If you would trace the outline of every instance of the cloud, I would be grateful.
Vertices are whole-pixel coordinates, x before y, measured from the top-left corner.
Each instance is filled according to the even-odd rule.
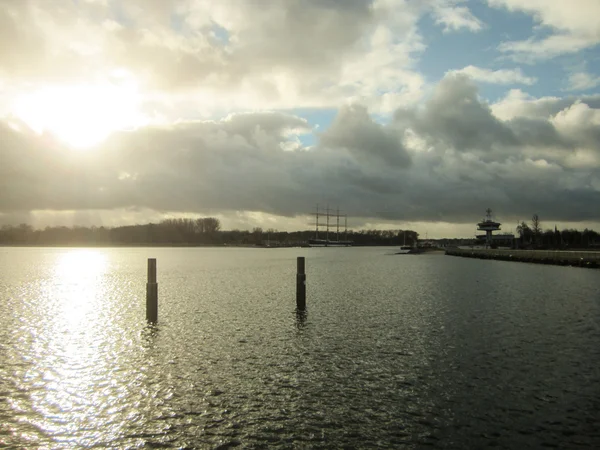
[[[600,41],[600,26],[597,18],[600,13],[600,3],[595,0],[573,0],[568,2],[555,0],[487,0],[490,6],[499,8],[503,7],[513,12],[517,11],[531,14],[538,23],[554,32],[547,37],[539,38],[532,37],[526,40],[503,42],[498,48],[501,52],[510,53],[515,60],[531,62],[538,60],[547,59],[566,53],[575,53],[586,48],[595,47]]]
[[[522,41],[503,42],[498,47],[499,51],[512,54],[512,58],[516,61],[531,63],[539,60],[550,59],[563,54],[570,53],[576,53],[582,50],[597,44],[599,40],[595,38],[591,39],[586,36],[581,36],[574,34],[555,34],[541,40],[533,38]]]
[[[600,109],[600,95],[576,96],[557,97],[551,96],[536,98],[518,89],[513,89],[508,92],[506,96],[490,106],[493,114],[500,119],[506,121],[515,118],[526,118],[547,120],[549,117],[553,116],[577,102],[582,102],[595,109]]]
[[[594,0],[574,0],[567,2],[556,0],[488,0],[488,4],[493,7],[504,7],[511,11],[521,11],[534,15],[535,19],[543,25],[566,31],[578,31],[590,35],[596,35],[600,34],[600,26],[597,21],[595,15],[600,12],[600,4]]]
[[[312,131],[303,118],[275,112],[235,114],[218,121],[183,121],[171,125],[146,127],[117,134],[87,153],[74,152],[53,141],[51,136],[35,134],[20,124],[3,121],[0,130],[0,178],[2,185],[0,213],[17,214],[42,210],[65,211],[126,211],[131,209],[162,214],[210,214],[228,218],[242,212],[293,218],[305,217],[317,202],[338,205],[354,218],[463,223],[476,220],[488,205],[506,220],[528,217],[535,211],[544,219],[561,221],[600,220],[599,210],[588,207],[600,200],[600,98],[589,97],[578,101],[558,99],[536,99],[512,92],[513,114],[508,120],[497,117],[495,107],[481,100],[474,82],[464,75],[448,75],[440,82],[424,105],[398,110],[389,124],[384,125],[374,122],[366,107],[357,104],[341,108],[331,127],[320,135],[317,143],[309,148],[285,145],[300,134]]]
[[[558,132],[567,137],[573,142],[577,144],[579,148],[583,148],[597,150],[596,147],[600,141],[600,110],[591,108],[590,106],[580,101],[576,101],[574,104],[556,114],[550,121],[554,126]]]
[[[577,72],[579,73],[574,73],[569,76],[569,85],[567,90],[576,91],[586,90],[594,88],[600,85],[600,77],[591,74],[586,72]]]
[[[432,14],[437,25],[444,25],[444,32],[458,31],[464,29],[473,32],[477,32],[482,30],[484,25],[482,21],[477,18],[466,6],[457,6],[458,1],[454,0],[455,1],[444,1],[434,4]]]
[[[470,65],[462,69],[448,72],[453,73],[464,74],[477,81],[493,84],[522,84],[531,85],[537,83],[537,78],[525,76],[519,68],[515,69],[508,69],[490,70]]]
[[[320,136],[322,144],[331,148],[345,148],[359,161],[369,164],[382,164],[400,168],[410,165],[410,156],[404,148],[398,135],[392,130],[374,122],[370,117],[366,108],[360,104],[342,108],[330,128]]]
[[[449,74],[436,86],[431,97],[422,110],[398,111],[396,117],[399,124],[407,126],[415,131],[421,136],[425,136],[460,152],[475,151],[491,151],[493,147],[514,145],[515,141],[512,131],[503,123],[494,117],[488,105],[479,100],[476,86],[470,78],[462,74]]]
[[[600,220],[599,213],[588,205],[598,201],[600,186],[600,95],[535,98],[516,88],[491,105],[481,97],[477,83],[533,85],[538,80],[516,68],[486,69],[476,62],[446,74],[438,84],[429,84],[430,73],[419,73],[419,58],[428,48],[418,25],[427,14],[446,31],[481,31],[488,26],[470,11],[468,2],[455,0],[293,0],[257,3],[252,0],[150,0],[62,2],[0,0],[0,115],[0,215],[19,217],[79,213],[111,223],[110,213],[134,220],[153,220],[164,215],[209,214],[231,219],[229,223],[250,223],[257,218],[282,217],[299,224],[316,203],[338,205],[367,224],[374,218],[408,221],[472,223],[488,205],[505,217],[529,217],[534,210],[544,217],[563,221]],[[5,112],[34,92],[72,92],[45,100],[46,106],[60,121],[58,104],[89,122],[118,118],[107,95],[103,114],[89,115],[68,107],[67,95],[89,104],[73,91],[72,86],[119,86],[123,78],[136,89],[134,112],[143,118],[140,128],[117,132],[87,152],[74,152],[48,131],[38,134]],[[587,48],[599,43],[597,1],[489,0],[489,5],[531,14],[540,26],[528,40],[502,43],[497,49],[513,58],[529,62]],[[295,112],[307,108],[338,110],[330,127],[320,132]],[[580,71],[569,78],[571,90],[585,90],[599,83],[592,75]]]
[[[159,107],[168,102],[177,102],[177,109],[186,109],[188,103],[193,103],[201,116],[216,116],[239,110],[262,108],[336,107],[347,98],[358,98],[375,108],[392,109],[400,102],[417,98],[420,84],[413,68],[414,58],[423,48],[417,26],[422,10],[413,4],[402,0],[300,1],[273,2],[257,7],[256,2],[248,0],[218,2],[188,1],[71,2],[59,5],[38,0],[24,2],[4,2],[0,17],[0,79],[19,79],[22,84],[64,84],[80,82],[106,81],[114,70],[128,70],[149,100],[159,99]],[[386,99],[379,99],[381,90],[390,91]]]

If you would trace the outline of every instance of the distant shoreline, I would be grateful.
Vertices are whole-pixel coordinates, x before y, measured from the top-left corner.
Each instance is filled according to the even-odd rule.
[[[394,248],[398,245],[356,245],[344,247],[339,246],[321,247],[313,247],[296,245],[265,246],[252,244],[224,244],[220,245],[210,244],[31,244],[1,243],[0,248],[16,247],[17,248],[244,248],[267,249],[298,248],[347,248],[358,247],[362,248],[367,247],[383,247]]]
[[[22,244],[12,243],[1,243],[0,247],[37,248],[85,248],[89,247],[98,248],[227,248],[231,247],[240,248],[276,248],[274,247],[263,247],[252,244],[244,245],[245,244],[235,245],[195,244],[96,244],[92,243],[70,244],[36,244],[26,243]],[[278,247],[281,248],[292,248],[291,247]]]

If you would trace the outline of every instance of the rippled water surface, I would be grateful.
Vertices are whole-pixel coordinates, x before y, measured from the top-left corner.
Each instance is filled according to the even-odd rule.
[[[143,446],[285,448],[388,447],[483,448],[600,447],[600,272],[586,269],[466,259],[440,255],[390,255],[394,249],[377,248],[301,249],[80,249],[0,248],[0,446],[61,448],[83,446],[138,447]],[[146,258],[158,258],[159,321],[156,327],[145,323]],[[299,316],[295,310],[296,256],[306,256],[308,313]]]

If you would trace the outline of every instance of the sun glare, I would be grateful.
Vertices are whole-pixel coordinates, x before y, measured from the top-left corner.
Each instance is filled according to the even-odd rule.
[[[94,278],[102,274],[106,268],[107,262],[106,255],[98,251],[83,249],[73,249],[63,254],[57,262],[55,270],[55,275],[60,278],[62,282],[68,281],[71,282],[85,282],[90,278]]]
[[[144,121],[139,109],[139,98],[136,86],[132,83],[96,85],[79,85],[60,87],[44,88],[22,97],[16,104],[15,115],[25,122],[34,130],[39,133],[47,131],[74,148],[87,149],[101,142],[114,131],[133,128],[143,125]]]

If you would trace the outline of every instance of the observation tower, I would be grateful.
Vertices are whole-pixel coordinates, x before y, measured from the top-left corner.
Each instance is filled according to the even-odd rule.
[[[492,216],[492,211],[489,207],[486,211],[486,215],[485,219],[481,222],[477,224],[479,231],[486,231],[486,248],[491,248],[492,244],[492,231],[499,231],[501,223],[493,221]]]

